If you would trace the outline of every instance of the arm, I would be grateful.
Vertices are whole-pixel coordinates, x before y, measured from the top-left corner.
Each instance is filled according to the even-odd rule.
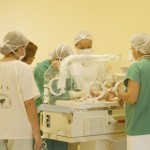
[[[128,88],[127,92],[125,93],[119,91],[119,92],[118,96],[120,100],[122,99],[124,101],[130,104],[131,104],[131,105],[136,103],[138,98],[140,88],[140,84],[139,83],[132,80],[128,80],[127,86]]]
[[[38,119],[36,107],[34,103],[34,99],[30,99],[25,101],[24,102],[25,106],[28,117],[31,124],[32,129],[33,133],[33,136],[35,140],[34,150],[39,150],[41,146],[42,142],[41,136],[40,134],[40,130],[38,122]]]

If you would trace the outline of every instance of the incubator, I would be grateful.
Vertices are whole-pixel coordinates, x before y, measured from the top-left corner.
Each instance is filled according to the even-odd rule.
[[[119,60],[117,55],[106,54],[108,55],[74,55],[66,57],[60,64],[59,71],[58,70],[58,65],[52,64],[48,69],[45,74],[44,96],[43,103],[40,107],[40,127],[43,133],[43,137],[56,140],[63,141],[70,143],[80,143],[80,150],[114,150],[126,150],[126,140],[124,131],[125,129],[125,116],[124,107],[119,106],[117,101],[118,99],[117,95],[119,90],[125,90],[122,83],[124,76],[120,69],[121,68]]]

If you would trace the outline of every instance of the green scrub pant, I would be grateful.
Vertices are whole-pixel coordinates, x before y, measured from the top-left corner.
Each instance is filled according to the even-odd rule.
[[[68,150],[68,143],[54,140],[49,139],[45,139],[47,140],[45,141],[47,145],[47,149],[50,150]]]

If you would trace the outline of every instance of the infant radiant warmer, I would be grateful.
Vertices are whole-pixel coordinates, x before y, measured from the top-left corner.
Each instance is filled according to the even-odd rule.
[[[54,67],[50,66],[45,74],[44,97],[44,103],[40,107],[41,114],[40,117],[40,127],[43,133],[43,137],[45,138],[68,142],[69,143],[80,143],[80,149],[82,150],[86,149],[87,150],[126,150],[125,137],[125,116],[124,107],[120,107],[117,102],[117,91],[124,76],[123,74],[118,74],[120,70],[119,69],[120,67],[118,57],[115,55],[107,55],[78,55],[70,56],[66,58],[61,62],[60,67],[60,72],[56,74],[54,72]],[[70,84],[74,86],[67,92],[70,92],[70,100],[63,100],[59,99],[55,102],[56,105],[51,104],[51,93],[55,95],[60,95],[66,92],[66,82],[69,77],[71,80]],[[54,81],[57,81],[57,88],[60,90],[56,94],[52,87]],[[108,91],[112,90],[116,95],[111,97],[105,96]],[[77,94],[82,91],[84,91],[82,96]]]

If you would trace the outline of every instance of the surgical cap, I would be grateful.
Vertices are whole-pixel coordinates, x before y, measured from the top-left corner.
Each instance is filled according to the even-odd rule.
[[[79,42],[84,39],[87,39],[92,40],[92,36],[90,35],[91,34],[86,31],[83,31],[79,33],[75,36],[74,42],[74,46],[75,45]]]
[[[68,46],[64,44],[60,44],[62,45],[58,45],[50,54],[51,58],[55,58],[62,59],[68,56],[73,54],[73,53],[72,49]]]
[[[144,54],[146,54],[150,53],[150,35],[149,35],[145,33],[137,33],[133,35],[130,40],[131,44],[131,46],[137,50],[138,51]]]
[[[29,42],[28,40],[21,32],[17,31],[12,31],[8,33],[7,33],[4,38],[3,41],[2,45],[1,43],[0,46],[0,53],[4,55],[6,55],[13,51],[18,50],[16,49],[23,46],[27,46]]]

